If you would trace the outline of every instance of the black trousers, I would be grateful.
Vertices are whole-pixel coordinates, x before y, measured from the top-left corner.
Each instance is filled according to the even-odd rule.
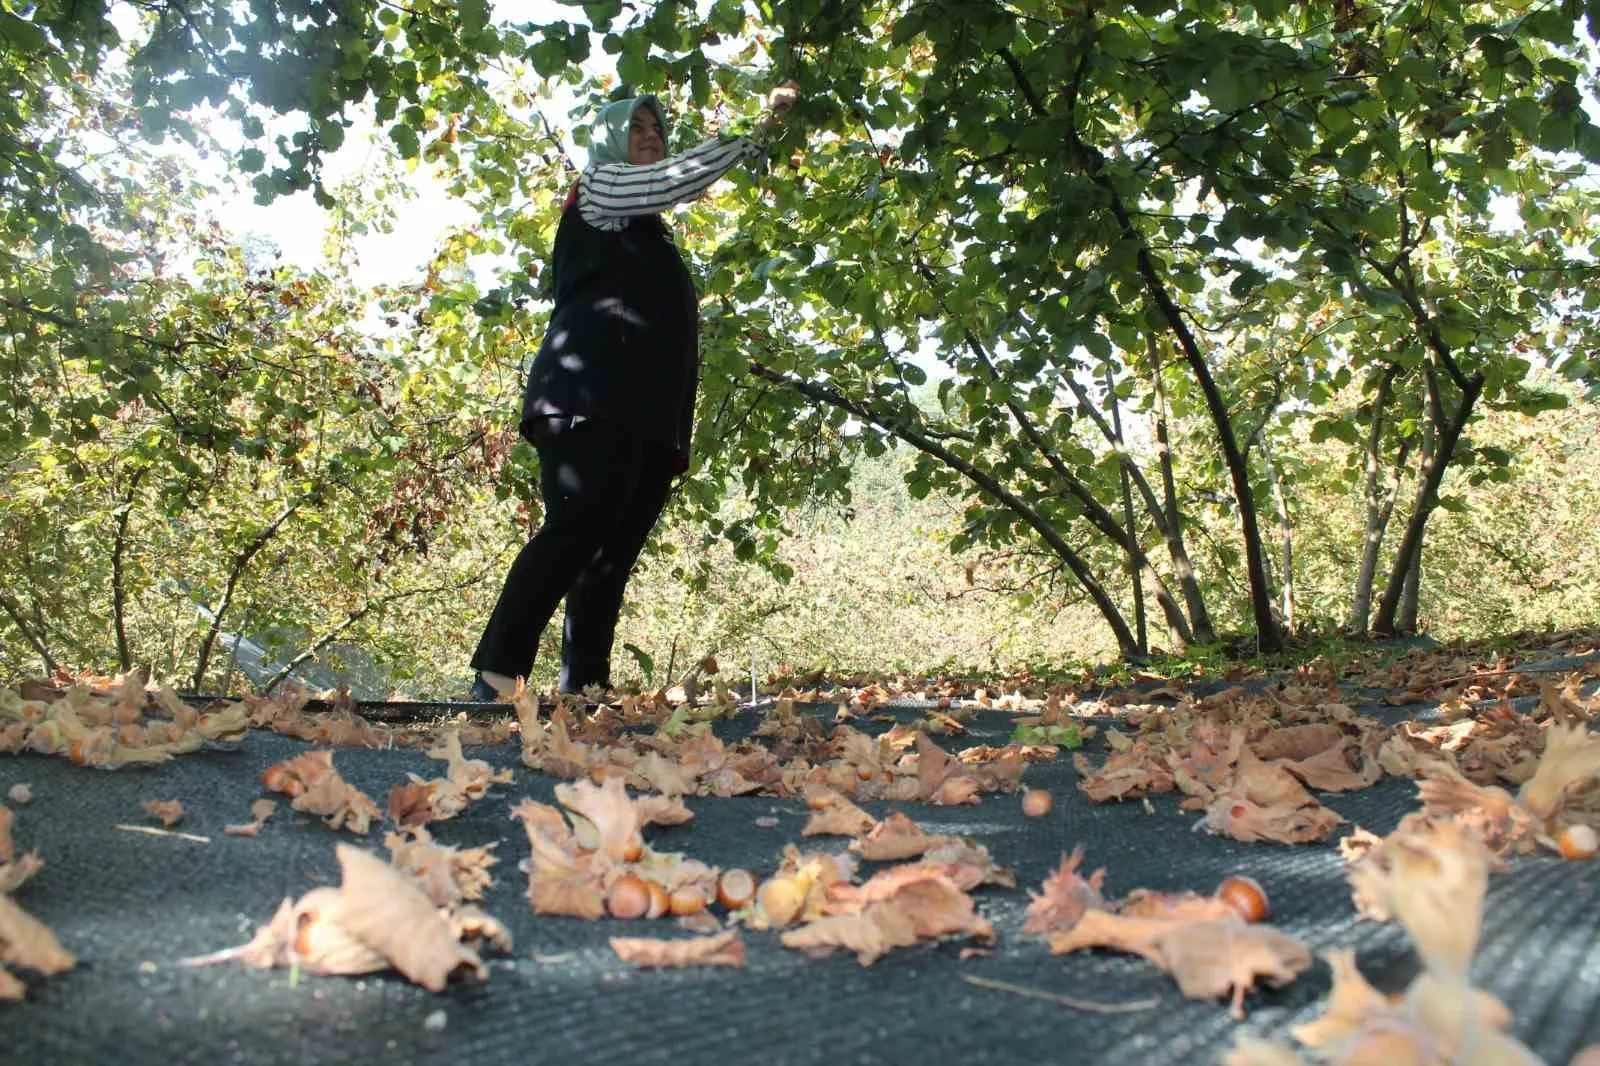
[[[562,596],[566,597],[559,686],[563,692],[576,692],[591,684],[610,686],[610,657],[627,581],[645,542],[668,499],[675,466],[671,450],[636,437],[619,425],[591,419],[572,425],[557,420],[535,437],[540,460],[544,522],[515,560],[471,662],[473,668],[515,677],[529,674],[541,636]]]

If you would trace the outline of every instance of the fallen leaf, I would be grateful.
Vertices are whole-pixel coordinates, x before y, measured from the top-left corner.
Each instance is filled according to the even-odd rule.
[[[1025,933],[1042,936],[1071,929],[1089,909],[1105,909],[1106,902],[1102,893],[1105,871],[1102,867],[1085,880],[1078,872],[1084,856],[1084,848],[1080,843],[1071,854],[1063,857],[1056,870],[1046,878],[1039,893],[1029,891],[1030,903],[1027,909],[1023,929]]]
[[[1231,1015],[1238,1019],[1244,1018],[1243,997],[1258,979],[1277,987],[1289,983],[1311,964],[1310,951],[1301,941],[1267,925],[1247,925],[1234,916],[1220,921],[1182,923],[1157,936],[1155,942],[1161,966],[1174,976],[1183,995],[1195,999],[1212,999],[1231,993]]]
[[[806,791],[806,802],[812,813],[809,819],[801,831],[801,836],[832,835],[856,837],[868,832],[878,824],[876,819],[835,790],[828,788],[813,788]]]
[[[430,758],[446,761],[446,778],[466,800],[476,800],[482,798],[493,784],[510,783],[513,779],[513,772],[508,768],[497,772],[488,762],[466,758],[463,752],[460,731],[456,728],[449,728],[442,734],[438,744],[426,753]]]
[[[143,803],[142,808],[145,812],[156,818],[165,826],[169,827],[176,824],[183,819],[185,812],[180,802],[176,800],[150,800]]]
[[[492,853],[497,841],[481,847],[461,848],[436,843],[426,828],[418,826],[386,835],[385,842],[394,865],[412,875],[434,906],[449,908],[463,901],[482,900],[484,892],[494,883],[488,868],[497,864],[499,859]]]
[[[277,802],[266,799],[257,799],[252,804],[251,809],[252,821],[244,824],[228,825],[224,827],[224,832],[231,835],[255,837],[277,809]]]
[[[335,847],[342,874],[341,886],[313,888],[296,902],[284,899],[273,919],[245,945],[209,955],[182,961],[181,965],[203,965],[235,959],[258,968],[292,966],[317,974],[356,975],[394,968],[415,983],[434,992],[441,992],[452,975],[465,968],[486,979],[487,971],[478,955],[460,942],[462,937],[483,937],[493,944],[509,947],[509,937],[498,923],[475,911],[453,920],[433,905],[412,877],[362,849],[341,843]]]
[[[782,933],[780,939],[784,946],[798,949],[813,957],[825,957],[840,949],[853,951],[862,966],[867,966],[894,948],[914,945],[918,939],[913,918],[902,910],[884,905],[879,905],[858,913],[819,918],[798,929]]]
[[[31,787],[28,783],[16,783],[8,791],[8,797],[11,802],[20,806],[28,804],[33,798]]]
[[[32,971],[48,976],[72,969],[75,964],[73,956],[64,949],[49,928],[29,915],[6,894],[0,893],[0,999],[21,999],[24,989],[20,982],[6,968],[13,967]]]
[[[819,958],[839,949],[855,951],[862,966],[869,965],[888,950],[936,937],[962,933],[984,942],[993,941],[993,925],[976,914],[974,901],[947,876],[931,868],[911,866],[886,869],[861,887],[835,883],[828,892],[829,910],[836,912],[781,936],[783,944]]]
[[[1367,862],[1351,869],[1348,876],[1366,893],[1382,901],[1385,910],[1394,915],[1407,930],[1420,957],[1431,970],[1464,976],[1478,941],[1490,857],[1483,843],[1454,822],[1416,823],[1404,833],[1397,832],[1384,840],[1383,863]]]
[[[628,795],[621,779],[613,777],[598,786],[587,780],[557,785],[555,791],[557,801],[576,817],[574,832],[581,846],[600,851],[612,860],[627,861],[637,856],[642,848],[641,830],[644,820],[639,809]]]
[[[1439,759],[1430,759],[1418,766],[1418,796],[1423,805],[1422,815],[1429,820],[1451,820],[1475,834],[1496,857],[1511,851],[1532,851],[1536,842],[1537,818],[1506,791],[1496,786],[1479,786],[1465,779],[1455,767]]]
[[[426,781],[413,778],[409,783],[394,786],[389,793],[386,806],[386,812],[389,819],[402,827],[422,826],[436,819],[438,815],[431,801],[431,791]]]
[[[943,838],[945,842],[931,848],[923,854],[918,864],[937,869],[949,877],[965,892],[983,885],[996,885],[1015,888],[1016,882],[1015,873],[1008,868],[997,866],[986,847],[958,838]]]
[[[745,946],[736,931],[728,931],[718,935],[676,940],[649,938],[611,938],[609,942],[612,948],[621,959],[641,967],[678,967],[702,965],[743,967],[745,959]]]
[[[1299,761],[1312,758],[1341,743],[1346,738],[1343,730],[1336,725],[1320,723],[1276,727],[1249,742],[1249,747],[1258,758],[1269,762],[1280,759]]]
[[[1324,839],[1345,820],[1332,810],[1313,801],[1309,805],[1262,807],[1237,791],[1220,797],[1207,808],[1204,824],[1210,830],[1244,842],[1269,841],[1288,844],[1308,843]]]
[[[1352,949],[1335,949],[1324,954],[1332,973],[1332,985],[1323,1015],[1314,1021],[1296,1026],[1291,1034],[1301,1043],[1311,1047],[1320,1047],[1333,1045],[1350,1037],[1373,1015],[1390,1007],[1390,999],[1371,986],[1357,969],[1355,953]]]
[[[955,838],[927,834],[922,828],[903,813],[895,811],[871,828],[866,834],[850,844],[850,849],[869,861],[898,861],[919,856],[930,849],[952,842]]]
[[[333,765],[333,752],[328,749],[307,752],[268,768],[262,775],[262,782],[268,789],[290,795],[293,809],[322,816],[326,824],[334,829],[347,828],[358,835],[367,833],[373,820],[381,817],[381,811],[369,796],[345,782]]]
[[[1139,797],[1149,794],[1172,792],[1176,785],[1171,768],[1144,744],[1136,742],[1127,752],[1112,752],[1101,767],[1093,769],[1084,755],[1075,755],[1074,762],[1080,776],[1079,787],[1091,801],[1098,803]]]
[[[1172,919],[1133,917],[1115,914],[1101,909],[1088,909],[1070,928],[1048,935],[1050,954],[1058,955],[1091,948],[1105,948],[1139,956],[1159,965],[1161,960],[1155,941],[1160,934],[1172,928],[1175,923]]]
[[[1518,802],[1535,817],[1547,823],[1560,812],[1566,793],[1574,787],[1600,774],[1600,734],[1592,734],[1583,723],[1552,723],[1548,730],[1545,748],[1532,778],[1524,784],[1518,794]]]

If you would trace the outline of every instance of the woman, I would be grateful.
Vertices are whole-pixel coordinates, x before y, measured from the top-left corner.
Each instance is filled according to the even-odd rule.
[[[715,137],[675,157],[666,156],[667,120],[656,96],[642,96],[603,107],[595,126],[590,161],[567,200],[553,249],[554,310],[526,383],[520,431],[539,450],[544,522],[514,562],[470,664],[477,672],[471,698],[488,701],[502,698],[531,667],[542,633],[562,596],[566,596],[559,689],[573,694],[591,686],[610,687],[610,654],[628,577],[668,498],[672,478],[687,469],[698,375],[698,299],[692,279],[659,214],[675,204],[692,201],[737,163],[762,154],[757,138]],[[796,90],[788,83],[773,91],[757,131],[759,138],[794,105]]]

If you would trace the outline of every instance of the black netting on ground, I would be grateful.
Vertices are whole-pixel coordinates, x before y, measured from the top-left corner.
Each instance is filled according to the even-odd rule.
[[[1248,872],[1269,891],[1278,925],[1317,950],[1354,946],[1363,969],[1379,987],[1401,989],[1417,966],[1400,929],[1355,920],[1335,846],[1248,845],[1198,832],[1172,799],[1093,806],[1074,789],[1069,760],[1029,768],[1025,781],[1056,793],[1050,816],[1026,820],[1013,796],[955,809],[902,805],[930,830],[973,836],[1018,874],[1018,890],[982,888],[975,895],[1000,935],[994,955],[962,961],[957,942],[898,951],[864,969],[848,954],[817,962],[780,947],[774,933],[746,934],[749,961],[743,970],[637,971],[614,957],[606,942],[613,935],[684,935],[669,922],[594,922],[534,916],[524,902],[526,838],[505,812],[521,795],[551,802],[554,781],[520,767],[514,746],[471,753],[519,772],[461,817],[432,827],[441,842],[469,846],[500,840],[497,883],[485,904],[516,936],[515,956],[494,961],[492,980],[433,996],[394,977],[323,978],[224,966],[179,970],[173,961],[244,942],[284,898],[339,879],[332,845],[352,839],[284,806],[256,839],[226,836],[222,825],[246,820],[260,770],[307,747],[279,736],[252,734],[240,749],[187,755],[159,768],[98,773],[37,756],[0,760],[0,790],[29,781],[37,798],[16,812],[18,847],[38,847],[48,865],[18,896],[81,960],[75,972],[32,983],[26,1002],[0,1008],[0,1061],[11,1063],[452,1063],[480,1066],[533,1062],[919,1063],[1212,1063],[1241,1031],[1276,1036],[1316,1015],[1330,982],[1321,961],[1289,988],[1249,996],[1247,1023],[1232,1022],[1225,1005],[1184,1000],[1168,977],[1139,959],[1093,952],[1058,958],[1019,933],[1027,896],[1072,845],[1085,844],[1089,866],[1107,866],[1110,896],[1135,888],[1210,890],[1226,873]],[[1577,1048],[1600,1041],[1600,865],[1537,857],[1493,878],[1474,977],[1512,1007],[1516,1033],[1550,1063],[1564,1064]],[[806,819],[802,801],[690,798],[694,822],[653,833],[656,847],[767,873]],[[412,751],[347,750],[335,756],[342,775],[380,801],[409,771],[435,776],[442,765]],[[1392,779],[1361,793],[1323,799],[1353,822],[1383,834],[1414,806],[1414,785]],[[1157,1008],[1128,1014],[1092,1014],[967,984],[966,973],[1111,1003],[1159,996]],[[115,823],[142,823],[142,800],[180,799],[189,814],[179,829],[211,837],[208,844],[117,831]],[[1012,725],[1008,715],[983,711],[960,743],[1003,743]],[[442,1009],[444,1029],[425,1029],[424,1018]],[[748,730],[735,722],[718,724],[730,737]],[[381,830],[366,841],[381,852]]]

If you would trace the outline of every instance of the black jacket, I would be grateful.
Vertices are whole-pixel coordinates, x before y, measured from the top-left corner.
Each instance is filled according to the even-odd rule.
[[[545,337],[526,380],[520,430],[531,441],[531,421],[553,415],[578,415],[615,422],[687,459],[698,378],[698,299],[690,273],[659,216],[639,216],[615,233],[599,229],[584,221],[577,206],[568,206],[559,225],[553,251],[554,308]]]

